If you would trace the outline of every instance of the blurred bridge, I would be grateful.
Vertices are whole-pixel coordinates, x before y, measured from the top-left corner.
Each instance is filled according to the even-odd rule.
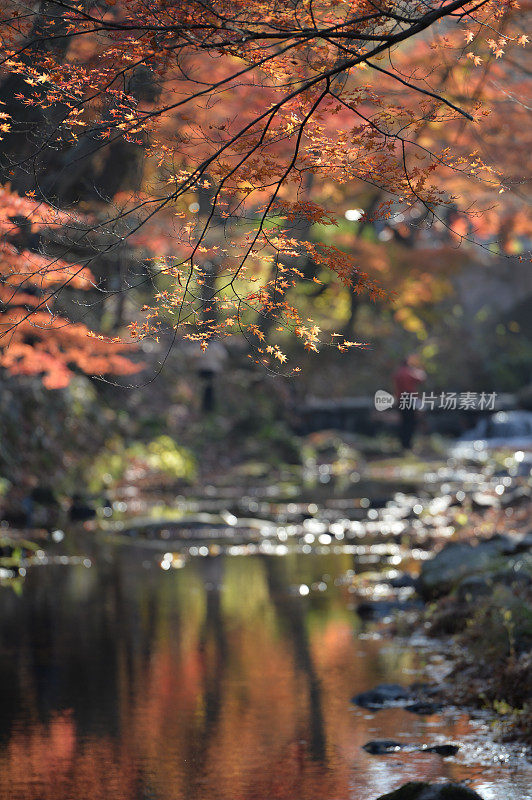
[[[327,429],[343,431],[371,436],[380,433],[394,433],[399,421],[399,412],[393,407],[382,412],[375,409],[374,395],[357,397],[348,397],[333,399],[311,397],[297,409],[298,422],[297,426],[298,432],[304,434]],[[457,436],[473,426],[479,417],[492,413],[492,409],[486,410],[473,409],[469,410],[458,409],[457,410],[435,409],[420,411],[420,428],[427,433],[439,433],[444,435]],[[518,405],[515,395],[509,394],[497,394],[494,407],[495,411],[516,409]]]

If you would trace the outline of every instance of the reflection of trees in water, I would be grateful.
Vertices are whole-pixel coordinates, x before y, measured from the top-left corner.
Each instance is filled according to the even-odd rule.
[[[223,578],[223,560],[219,558],[210,558],[203,562],[201,572],[204,582],[208,584],[206,614],[199,645],[202,653],[207,656],[206,651],[210,651],[205,663],[205,686],[204,690],[205,702],[205,736],[207,739],[209,730],[214,727],[218,720],[222,698],[221,687],[225,671],[227,655],[227,648],[225,628],[225,622],[221,606],[221,589]]]
[[[289,585],[285,562],[281,559],[265,558],[264,563],[266,567],[271,598],[281,623],[293,645],[294,657],[296,666],[305,676],[307,681],[309,698],[309,752],[312,758],[326,764],[326,738],[322,710],[322,697],[320,681],[315,669],[310,650],[307,630],[305,622],[303,601],[299,598],[295,598],[290,602],[286,602],[286,587]]]
[[[10,691],[19,694],[23,705],[32,718],[47,721],[54,710],[72,708],[80,732],[87,733],[92,730],[97,708],[106,715],[105,723],[109,733],[118,734],[118,724],[114,700],[117,692],[115,634],[108,603],[105,598],[106,588],[99,579],[96,588],[81,602],[77,602],[73,585],[75,579],[70,568],[58,567],[30,574],[23,596],[8,604],[10,613],[6,613],[3,597],[3,612],[0,616],[0,628],[3,646],[7,638],[16,643],[16,675],[10,684]],[[31,583],[35,578],[39,586],[32,591]],[[0,663],[5,667],[6,658],[1,658]],[[2,653],[6,653],[6,647],[2,646]]]
[[[7,798],[4,775],[39,776],[37,785],[24,784],[16,800],[70,800],[74,797],[106,798],[107,784],[118,787],[108,794],[120,800],[151,797],[160,800],[263,800],[320,800],[347,795],[354,762],[368,757],[359,748],[370,737],[366,720],[358,717],[355,728],[347,699],[389,666],[377,642],[365,642],[365,658],[356,660],[351,630],[352,619],[337,591],[304,599],[287,594],[297,575],[337,574],[351,562],[307,561],[285,558],[208,558],[191,561],[183,571],[166,573],[141,568],[139,559],[121,554],[91,570],[66,568],[34,571],[21,597],[0,597],[0,673],[8,683],[0,687],[4,701],[1,727],[6,745],[0,753],[0,800]],[[367,766],[356,782],[359,788],[375,785]],[[397,679],[390,670],[381,679]]]
[[[139,751],[143,759],[148,752],[148,735],[156,739],[148,759],[154,792],[164,795],[179,771],[183,794],[191,798],[214,790],[215,774],[206,779],[203,770],[210,760],[221,765],[233,748],[245,763],[239,782],[252,794],[260,785],[277,796],[285,796],[285,789],[273,787],[274,776],[283,774],[286,787],[308,770],[307,756],[322,762],[326,756],[319,680],[312,661],[302,604],[297,600],[286,602],[287,574],[279,559],[201,559],[188,566],[186,573],[167,574],[130,568],[127,558],[107,561],[101,558],[97,568],[51,568],[33,574],[22,597],[14,599],[0,619],[1,642],[16,641],[14,669],[1,657],[0,666],[10,684],[11,697],[25,697],[25,718],[31,721],[26,733],[43,747],[47,731],[67,730],[81,741],[84,759],[93,751],[95,766],[105,751],[115,765],[125,757],[130,776]],[[269,724],[278,725],[264,735],[268,743],[260,768],[255,769],[253,750],[262,745],[263,732],[255,730],[266,710]],[[82,754],[74,751],[70,791],[77,791],[76,775]],[[18,710],[13,702],[11,714],[3,715],[5,740]],[[298,672],[306,676],[306,691],[301,695]],[[192,683],[182,679],[189,669],[196,673]],[[310,718],[307,726],[302,714],[308,706]],[[65,720],[56,715],[70,710]],[[109,743],[114,739],[121,755]]]
[[[191,730],[186,743],[186,762],[193,767],[185,771],[185,793],[187,797],[193,797],[201,793],[201,769],[207,760],[212,738],[216,732],[223,700],[222,686],[226,670],[227,650],[225,623],[221,605],[221,588],[223,580],[223,560],[219,558],[208,558],[200,562],[199,574],[203,580],[206,593],[206,611],[198,635],[198,649],[199,661],[202,666],[202,683],[201,690],[204,712],[199,723]]]
[[[159,586],[156,580],[140,580],[117,560],[107,563],[102,559],[98,567],[88,570],[84,567],[47,567],[31,572],[21,597],[2,591],[0,622],[0,674],[6,678],[0,682],[0,691],[4,697],[1,730],[8,733],[10,698],[31,706],[31,714],[46,722],[57,709],[72,709],[78,731],[83,736],[103,730],[117,738],[121,732],[119,708],[122,700],[126,702],[142,690],[157,636],[157,617],[160,612]]]

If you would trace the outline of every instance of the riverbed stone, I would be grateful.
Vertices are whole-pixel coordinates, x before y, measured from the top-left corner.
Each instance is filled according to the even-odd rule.
[[[401,750],[405,749],[405,745],[397,742],[394,740],[388,740],[371,740],[364,745],[362,749],[372,755],[383,755],[397,752]]]
[[[420,749],[421,752],[425,752],[434,753],[439,755],[443,757],[448,757],[456,755],[460,749],[458,745],[452,744],[439,744],[441,745],[423,746]]]
[[[375,600],[373,601],[369,600],[359,604],[356,609],[357,613],[362,619],[375,620],[382,619],[390,616],[395,613],[421,610],[423,606],[421,602],[417,600]]]
[[[503,552],[510,554],[517,554],[532,551],[532,530],[529,531],[525,532],[511,538],[509,548]]]
[[[503,586],[521,590],[526,589],[532,585],[532,554],[524,551],[510,557],[502,556],[494,561],[492,568],[488,568],[483,572],[465,576],[456,585],[456,596],[459,601],[473,602],[480,598],[488,597],[492,595],[497,586]]]
[[[430,716],[439,713],[443,707],[441,703],[436,703],[424,701],[416,701],[405,706],[405,710],[421,716]]]
[[[386,582],[393,588],[397,589],[406,588],[410,588],[417,589],[418,585],[418,579],[408,573],[402,573],[396,577],[390,579]]]
[[[433,753],[445,757],[456,755],[459,750],[459,746],[454,744],[420,745],[400,743],[394,740],[385,740],[372,740],[366,743],[362,749],[372,755],[386,755],[396,753],[402,751],[412,752]]]
[[[409,782],[393,792],[381,796],[376,800],[483,800],[481,796],[473,790],[458,784],[453,783],[431,784],[424,782]]]
[[[381,684],[373,689],[356,695],[352,698],[351,702],[364,708],[377,710],[382,708],[398,706],[403,706],[409,702],[412,702],[415,698],[409,688],[396,684]]]
[[[436,597],[450,591],[465,576],[486,571],[494,567],[503,554],[512,545],[509,537],[497,535],[476,545],[460,542],[452,542],[448,544],[431,560],[424,562],[420,577],[420,589],[422,594],[427,597]]]

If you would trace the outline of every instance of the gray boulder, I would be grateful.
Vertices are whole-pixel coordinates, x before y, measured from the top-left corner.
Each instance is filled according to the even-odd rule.
[[[377,798],[377,800],[482,800],[481,796],[473,790],[458,784],[451,783],[435,784],[431,784],[424,782],[411,782],[404,785],[395,791]]]
[[[495,567],[496,563],[511,546],[510,540],[504,536],[497,536],[476,545],[459,542],[452,542],[448,544],[431,560],[424,562],[420,577],[420,591],[426,597],[435,597],[449,592],[464,577],[477,573],[481,573]]]
[[[504,550],[509,554],[514,554],[530,552],[532,549],[532,530],[527,532],[513,537],[510,541],[510,546],[508,550]]]
[[[373,689],[356,695],[351,700],[351,702],[361,707],[373,710],[377,710],[382,708],[402,706],[415,700],[415,696],[409,688],[396,684],[381,684]]]
[[[443,706],[441,703],[428,702],[423,700],[408,704],[404,707],[406,711],[423,716],[428,716],[436,714],[442,710]]]
[[[532,585],[532,555],[524,551],[521,555],[497,559],[496,568],[487,568],[484,572],[465,576],[458,583],[456,587],[456,596],[459,601],[474,602],[479,599],[491,596],[496,588],[500,586],[524,590]]]

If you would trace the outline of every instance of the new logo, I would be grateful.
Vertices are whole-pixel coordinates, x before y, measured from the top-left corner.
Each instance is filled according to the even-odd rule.
[[[376,390],[374,400],[376,410],[381,411],[391,408],[394,404],[394,399],[393,395],[388,392],[384,390]]]

